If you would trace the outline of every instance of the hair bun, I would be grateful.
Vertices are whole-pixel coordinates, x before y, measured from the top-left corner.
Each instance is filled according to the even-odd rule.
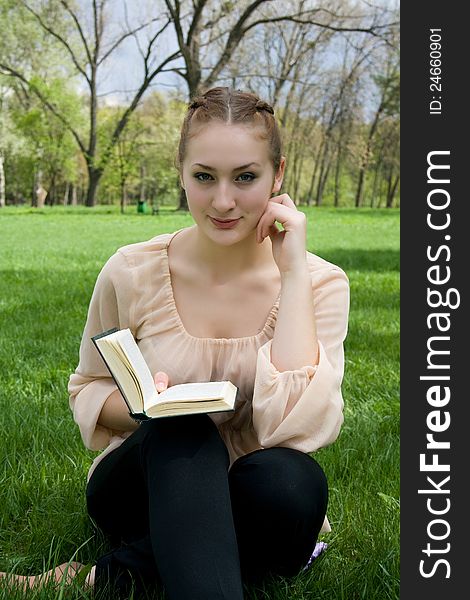
[[[274,115],[274,110],[267,102],[260,100],[258,100],[255,106],[256,110],[260,110],[258,111],[264,110],[269,113],[273,115]]]
[[[189,109],[193,109],[194,110],[202,106],[202,107],[206,107],[207,106],[207,102],[206,98],[202,97],[196,97],[189,105]]]

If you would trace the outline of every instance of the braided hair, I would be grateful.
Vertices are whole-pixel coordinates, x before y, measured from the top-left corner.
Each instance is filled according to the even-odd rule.
[[[176,163],[176,167],[181,170],[185,155],[188,141],[198,130],[197,126],[202,126],[212,121],[216,121],[228,124],[237,124],[252,125],[257,128],[257,134],[268,142],[270,150],[270,154],[275,173],[279,169],[282,155],[282,145],[280,133],[274,114],[274,110],[271,105],[250,92],[246,92],[227,87],[214,87],[192,99],[187,108],[187,112],[182,126]]]

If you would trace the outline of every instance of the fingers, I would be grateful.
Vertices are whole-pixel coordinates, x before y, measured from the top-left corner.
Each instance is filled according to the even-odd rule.
[[[273,202],[279,203],[294,209],[297,210],[297,208],[294,202],[287,193],[286,193],[270,198],[270,201]]]
[[[266,208],[257,225],[257,231],[256,238],[259,244],[269,235],[274,236],[278,234],[279,230],[276,225],[276,222],[279,222],[285,230],[292,230],[300,227],[304,227],[305,215],[302,211],[299,211],[290,197],[286,193],[271,199]]]
[[[159,393],[167,389],[169,383],[169,379],[168,375],[164,372],[158,371],[154,376],[154,380],[156,387],[156,388]]]

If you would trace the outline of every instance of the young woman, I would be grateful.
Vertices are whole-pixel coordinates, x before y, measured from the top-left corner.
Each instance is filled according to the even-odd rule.
[[[182,127],[177,166],[195,225],[119,249],[107,262],[97,279],[81,344],[79,365],[69,381],[70,405],[86,446],[93,450],[105,449],[93,462],[87,483],[87,509],[96,527],[108,536],[114,550],[99,558],[86,580],[96,591],[110,585],[124,598],[133,584],[138,591],[152,585],[164,587],[170,600],[243,599],[243,583],[258,582],[269,574],[295,576],[308,562],[320,531],[330,530],[326,514],[328,490],[324,473],[310,453],[335,441],[342,423],[343,342],[347,333],[348,282],[343,270],[306,250],[306,217],[281,189],[285,166],[280,137],[272,108],[253,94],[217,86],[191,102]],[[158,391],[179,383],[230,379],[238,388],[235,412],[172,417],[137,423],[129,416],[127,407],[91,341],[91,336],[113,327],[131,329],[154,375]],[[60,569],[51,576],[63,576]]]

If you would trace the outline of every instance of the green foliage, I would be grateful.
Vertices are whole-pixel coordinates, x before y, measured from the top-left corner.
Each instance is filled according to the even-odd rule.
[[[399,185],[398,153],[399,105],[399,69],[395,43],[370,45],[371,38],[363,34],[343,36],[343,45],[328,27],[304,28],[298,23],[284,21],[273,24],[280,14],[274,2],[264,7],[252,2],[251,26],[231,29],[246,9],[231,0],[220,3],[189,3],[183,18],[193,37],[189,48],[180,48],[186,62],[173,71],[185,79],[190,95],[211,81],[215,85],[241,85],[273,100],[283,130],[288,162],[284,189],[298,204],[351,206],[356,202],[372,207],[398,205]],[[152,80],[152,70],[178,40],[178,22],[169,22],[173,43],[165,36],[152,38],[152,27],[160,16],[158,3],[149,3],[149,20],[133,21],[139,11],[127,11],[122,0],[103,12],[99,28],[93,28],[86,6],[79,2],[69,4],[55,0],[24,2],[0,0],[0,22],[8,24],[0,37],[0,74],[10,75],[11,87],[15,92],[15,109],[25,110],[24,95],[39,96],[43,111],[55,114],[45,117],[52,140],[32,141],[27,129],[17,126],[15,134],[30,145],[33,171],[47,171],[42,163],[58,165],[47,172],[50,185],[68,191],[72,182],[81,200],[94,205],[98,183],[102,183],[98,201],[106,203],[134,201],[142,197],[153,204],[179,204],[179,188],[172,164],[185,104],[171,96],[140,94],[130,103],[109,109],[100,95],[112,59],[132,37],[142,59],[146,56],[146,41],[153,39],[148,51],[147,78],[134,84],[159,83],[159,74]],[[24,194],[29,185],[10,176],[22,172],[18,164],[24,157],[10,152],[7,162],[7,200],[15,201],[19,184]],[[382,11],[370,4],[372,21],[363,13],[364,22],[374,22],[385,37],[396,35],[395,26],[380,24]],[[116,129],[119,118],[138,105],[138,110],[125,125]],[[370,114],[377,109],[379,118],[370,128]],[[117,13],[127,13],[122,31]],[[213,67],[224,63],[216,82]],[[66,165],[67,147],[76,144]],[[74,134],[53,135],[64,128]],[[359,28],[359,14],[352,18]],[[262,9],[263,20],[254,16]],[[106,2],[97,4],[99,14]],[[181,15],[176,11],[173,19],[178,20]],[[191,21],[198,14],[201,21]]]
[[[9,138],[8,143],[0,140],[5,156],[7,199],[18,201],[24,197],[31,201],[35,178],[40,172],[43,185],[55,195],[57,186],[65,181],[74,182],[78,179],[76,143],[66,125],[49,110],[44,109],[44,102],[48,103],[56,113],[62,114],[69,125],[77,130],[83,129],[85,125],[83,100],[75,87],[76,82],[63,59],[63,53],[51,37],[46,36],[31,13],[21,3],[0,0],[0,22],[9,23],[0,36],[0,65],[8,65],[19,77],[6,77],[9,71],[1,68],[6,74],[0,76],[0,84],[3,94],[2,110],[5,114],[9,124],[8,130]],[[52,23],[61,20],[54,4],[48,3],[41,7]],[[61,31],[66,38],[68,30],[65,23],[60,23]],[[37,93],[42,97],[40,102]]]
[[[185,104],[176,98],[167,97],[158,92],[152,92],[132,116],[113,152],[104,174],[99,196],[101,202],[109,203],[118,200],[122,191],[122,185],[126,186],[129,199],[134,201],[139,198],[143,187],[143,196],[150,204],[167,205],[176,205],[178,191],[178,179],[175,167],[175,159],[181,124],[184,116]],[[115,116],[120,109],[111,109],[100,110],[100,119],[105,122],[104,110],[109,115],[107,122],[109,128],[117,121]],[[109,133],[103,132],[103,138],[109,137]]]
[[[49,189],[55,179],[74,181],[76,177],[76,145],[71,134],[57,118],[48,111],[45,111],[35,97],[29,97],[28,107],[13,105],[10,109],[11,118],[17,132],[25,141],[25,151],[27,156],[34,158],[35,168],[43,173],[45,186]],[[46,86],[42,81],[32,78],[35,86],[41,89],[42,94],[61,110],[70,115],[76,124],[81,120],[80,97],[65,88],[63,80],[55,79]]]
[[[93,285],[102,264],[120,246],[193,224],[190,216],[164,208],[157,217],[134,214],[120,217],[117,207],[20,209],[8,207],[0,215],[3,247],[0,259],[0,331],[0,432],[3,442],[0,449],[0,570],[35,574],[73,558],[88,564],[108,548],[103,539],[95,537],[85,509],[85,476],[95,454],[84,448],[68,407],[67,382],[78,361],[78,349]],[[340,210],[305,208],[308,219],[308,249],[344,268],[351,281],[351,308],[344,383],[345,421],[337,442],[315,454],[328,475],[330,490],[328,514],[333,531],[321,537],[330,546],[308,571],[292,579],[275,578],[245,591],[249,600],[300,600],[318,598],[329,600],[398,600],[399,588],[399,216],[396,210]],[[0,600],[19,600],[23,595],[0,584]],[[63,598],[92,598],[77,587],[64,593]],[[59,593],[50,589],[27,596],[33,598],[59,598]]]

